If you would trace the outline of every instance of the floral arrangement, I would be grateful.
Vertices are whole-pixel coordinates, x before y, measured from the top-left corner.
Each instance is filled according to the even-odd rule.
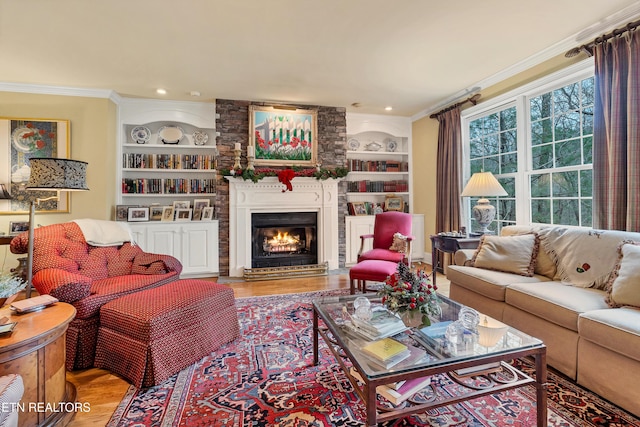
[[[17,293],[26,287],[27,284],[28,283],[21,278],[5,272],[0,272],[0,298],[7,298]]]
[[[295,167],[284,169],[262,168],[257,168],[253,170],[239,168],[233,169],[225,169],[221,170],[222,176],[233,176],[254,182],[257,182],[265,177],[272,176],[277,176],[280,182],[284,184],[286,188],[283,192],[288,190],[292,191],[291,180],[296,177],[313,177],[319,180],[324,180],[332,178],[341,178],[346,176],[348,172],[348,168],[338,167],[333,170],[319,167],[313,168],[307,168]]]
[[[399,262],[395,273],[387,278],[382,288],[379,290],[378,295],[382,296],[382,302],[390,311],[397,312],[402,312],[414,310],[418,310],[424,314],[436,316],[441,313],[440,302],[436,292],[436,286],[430,282],[429,276],[422,270],[413,271],[405,263]]]

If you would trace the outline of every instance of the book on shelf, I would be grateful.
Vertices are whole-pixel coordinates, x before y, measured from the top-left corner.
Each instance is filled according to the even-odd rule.
[[[395,405],[399,405],[421,390],[430,385],[431,377],[421,377],[403,381],[401,385],[395,389],[388,385],[381,385],[376,388],[377,393]],[[350,374],[357,380],[364,383],[362,377],[356,369],[352,367],[350,370]]]
[[[382,339],[368,343],[362,347],[363,352],[381,362],[385,362],[401,356],[409,356],[409,350],[406,345],[392,338],[387,337]]]

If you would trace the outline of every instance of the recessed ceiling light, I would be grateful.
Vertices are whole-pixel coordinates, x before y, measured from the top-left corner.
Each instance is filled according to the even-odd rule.
[[[165,89],[159,88],[156,90],[157,94],[164,95],[168,92]]]
[[[387,111],[390,111],[394,108],[390,106],[386,106],[388,107],[385,107],[386,112]]]
[[[194,97],[198,97],[202,95],[201,94],[199,91],[192,91],[191,90],[190,95]]]

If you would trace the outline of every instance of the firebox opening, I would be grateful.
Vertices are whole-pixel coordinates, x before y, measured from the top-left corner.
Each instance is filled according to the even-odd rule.
[[[286,213],[252,213],[252,268],[257,268],[316,264],[318,260],[317,251],[317,212],[298,212]]]

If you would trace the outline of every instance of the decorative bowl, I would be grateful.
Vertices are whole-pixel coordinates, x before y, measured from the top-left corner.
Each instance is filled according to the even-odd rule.
[[[507,325],[499,321],[484,315],[480,321],[477,327],[479,337],[477,342],[481,345],[488,347],[494,347],[504,336],[508,329]]]

